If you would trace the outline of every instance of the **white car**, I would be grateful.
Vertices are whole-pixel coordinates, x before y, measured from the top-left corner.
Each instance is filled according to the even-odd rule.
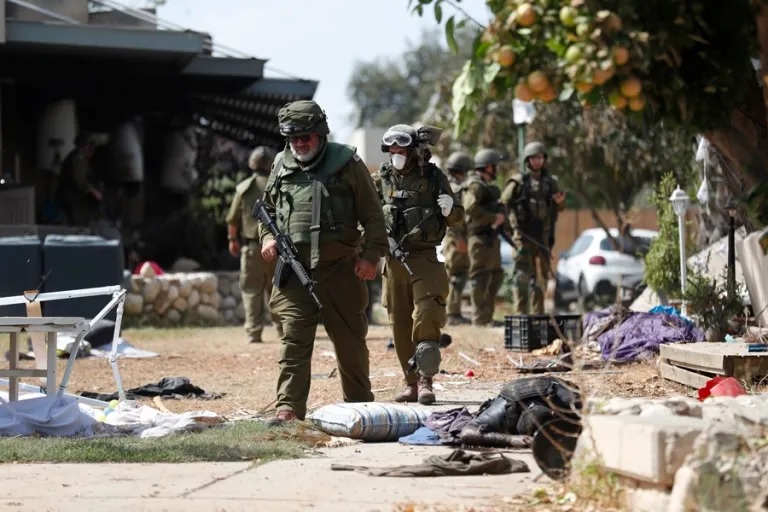
[[[614,297],[618,288],[635,288],[642,283],[644,275],[644,256],[647,252],[652,240],[658,235],[657,231],[641,229],[632,229],[630,242],[624,244],[625,249],[618,252],[603,228],[592,228],[583,231],[569,249],[560,255],[556,271],[557,286],[556,291],[556,304],[565,305],[575,301],[598,297]],[[609,233],[621,245],[621,240],[617,229],[611,228]]]

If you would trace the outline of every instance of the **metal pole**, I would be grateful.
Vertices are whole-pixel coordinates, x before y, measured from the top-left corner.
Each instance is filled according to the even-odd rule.
[[[680,266],[681,288],[681,315],[685,317],[687,313],[686,301],[684,299],[686,289],[687,275],[686,248],[684,218],[685,214],[678,215],[679,245],[680,243]]]
[[[526,128],[526,124],[518,124],[518,172],[523,174],[524,170],[524,160],[523,155],[525,142]]]
[[[728,297],[733,299],[736,287],[735,282],[735,215],[729,215],[728,249],[727,278],[727,283]]]
[[[113,286],[99,287],[64,291],[42,293],[35,295],[31,292],[26,292],[23,294],[15,296],[0,297],[0,306],[19,304],[24,304],[33,300],[40,302],[52,300],[57,300],[104,295],[112,295],[121,291],[122,287],[118,285]],[[31,298],[28,298],[24,295],[31,295]]]

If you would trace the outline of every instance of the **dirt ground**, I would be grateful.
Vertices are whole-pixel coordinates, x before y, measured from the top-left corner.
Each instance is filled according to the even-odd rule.
[[[222,398],[211,400],[186,399],[164,399],[164,404],[172,411],[208,410],[231,417],[269,413],[273,407],[280,345],[274,328],[265,329],[263,344],[249,345],[241,328],[201,328],[124,330],[123,335],[134,347],[159,353],[159,357],[148,359],[119,359],[119,369],[126,389],[154,383],[165,377],[187,377],[193,383],[208,392],[224,394]],[[445,386],[458,385],[471,379],[488,382],[503,382],[522,376],[509,359],[518,360],[521,354],[508,351],[503,346],[503,329],[481,329],[470,327],[452,327],[453,344],[444,350],[442,367],[447,373],[435,377],[435,383]],[[648,396],[693,395],[695,390],[663,380],[660,376],[655,361],[594,370],[578,371],[558,374],[576,383],[589,395],[604,396]],[[370,354],[372,384],[377,401],[389,401],[400,391],[403,384],[395,352],[386,348],[390,332],[388,327],[377,325],[369,328],[368,343]],[[309,401],[310,410],[329,403],[340,401],[342,397],[331,343],[325,331],[320,326],[312,362],[313,378]],[[69,393],[91,392],[112,393],[117,391],[108,360],[88,358],[76,361],[68,389]],[[0,354],[6,351],[6,343],[3,339],[0,343]],[[62,372],[66,362],[60,359],[59,367]],[[465,375],[468,369],[475,373],[472,378]],[[22,361],[23,366],[31,365],[31,361]],[[524,360],[530,357],[522,353]]]

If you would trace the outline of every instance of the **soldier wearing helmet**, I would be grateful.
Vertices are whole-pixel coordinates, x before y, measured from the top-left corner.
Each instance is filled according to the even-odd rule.
[[[449,279],[449,291],[446,308],[447,312],[447,325],[459,325],[468,324],[472,321],[462,316],[461,309],[462,297],[468,279],[469,261],[466,232],[466,225],[460,227],[448,228],[443,243],[443,251],[445,266]],[[472,158],[469,154],[462,151],[458,151],[453,153],[448,157],[445,168],[451,188],[458,203],[461,204],[463,187],[467,175],[473,168],[474,163]]]
[[[469,256],[470,261],[469,276],[471,283],[470,295],[474,312],[472,322],[475,326],[496,326],[493,317],[495,306],[495,299],[503,282],[503,272],[501,264],[501,250],[498,229],[506,220],[499,203],[500,189],[494,184],[500,163],[503,159],[502,155],[494,149],[486,148],[478,151],[474,157],[474,170],[467,179],[463,194],[463,203],[466,212]]]
[[[544,314],[544,295],[551,272],[551,250],[554,244],[554,229],[558,213],[564,209],[565,194],[559,190],[556,181],[546,169],[547,151],[542,142],[529,142],[524,149],[524,172],[511,177],[505,187],[501,200],[509,213],[509,221],[516,234],[518,249],[515,259],[514,296],[514,308],[518,314]]]
[[[242,293],[245,316],[244,327],[250,343],[262,343],[262,334],[266,321],[265,291],[270,295],[272,287],[271,281],[275,270],[274,264],[264,261],[261,255],[261,246],[259,241],[257,221],[252,217],[251,209],[256,199],[260,199],[264,192],[272,163],[276,152],[267,146],[259,146],[252,151],[248,160],[248,166],[252,174],[236,186],[234,196],[226,219],[230,254],[240,257],[240,288]],[[278,316],[272,312],[271,316],[280,336],[282,331]],[[241,247],[240,235],[244,241]]]
[[[393,330],[394,344],[408,387],[394,399],[399,402],[417,402],[427,405],[435,401],[432,378],[439,372],[441,357],[439,342],[442,328],[446,323],[446,301],[448,294],[448,279],[445,267],[437,258],[436,248],[444,238],[447,228],[459,228],[463,223],[463,208],[456,200],[447,178],[437,166],[429,161],[431,157],[429,146],[437,143],[443,130],[428,126],[415,129],[409,125],[397,124],[388,129],[382,137],[382,151],[389,154],[390,162],[382,164],[374,178],[379,194],[391,244],[400,246],[406,254],[405,264],[389,253],[386,258],[383,280],[383,304],[388,311]]]
[[[285,149],[276,156],[263,198],[266,209],[280,230],[290,237],[297,250],[299,261],[315,282],[315,293],[323,307],[319,308],[292,272],[283,283],[275,283],[269,306],[280,318],[283,327],[282,346],[277,387],[276,416],[269,423],[276,424],[305,417],[311,380],[310,365],[317,328],[321,319],[335,349],[344,402],[369,402],[374,400],[369,377],[369,354],[365,339],[368,328],[365,312],[368,300],[366,281],[376,278],[378,264],[388,248],[383,216],[369,171],[353,147],[328,141],[329,130],[326,115],[316,102],[304,100],[287,104],[278,111],[279,132],[287,138]],[[276,243],[270,231],[260,223],[259,232],[264,260],[274,262],[278,258]]]

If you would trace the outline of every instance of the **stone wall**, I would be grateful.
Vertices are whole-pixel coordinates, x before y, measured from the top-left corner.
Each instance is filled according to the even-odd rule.
[[[244,318],[244,312],[239,285],[239,272],[205,272],[173,273],[157,275],[150,269],[142,269],[142,275],[131,275],[124,286],[128,292],[125,304],[125,325],[160,326],[185,325],[241,325]]]

